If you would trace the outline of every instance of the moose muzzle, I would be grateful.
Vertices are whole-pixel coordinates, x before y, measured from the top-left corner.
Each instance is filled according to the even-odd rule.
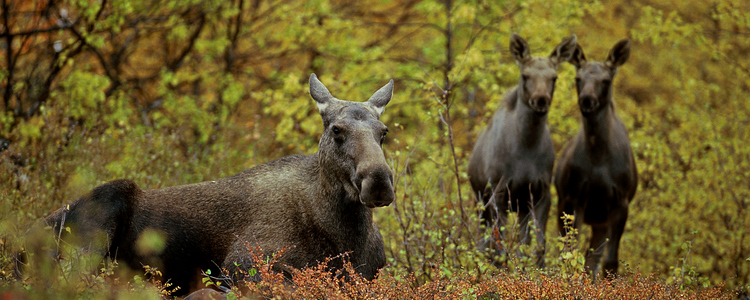
[[[590,113],[594,111],[598,108],[599,104],[599,103],[598,99],[594,96],[590,95],[580,95],[579,98],[579,105],[581,112],[585,114]]]
[[[531,97],[530,101],[530,105],[535,112],[542,114],[547,113],[549,109],[551,103],[551,99],[552,98],[547,95],[536,95]]]
[[[356,183],[360,191],[360,202],[370,208],[387,206],[394,201],[395,195],[392,183],[393,179],[391,171],[386,167],[379,167],[357,174]]]

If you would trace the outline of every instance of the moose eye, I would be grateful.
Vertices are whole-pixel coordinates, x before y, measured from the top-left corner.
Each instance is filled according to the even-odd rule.
[[[388,131],[387,127],[383,132],[381,136],[380,143],[382,144],[384,141],[388,132]]]
[[[341,131],[339,127],[335,126],[332,127],[332,132],[337,135],[341,133]]]
[[[555,78],[552,78],[552,83],[554,86],[557,80],[557,77],[553,77]]]
[[[522,75],[522,80],[524,81],[528,81],[529,77],[530,76],[524,75]]]

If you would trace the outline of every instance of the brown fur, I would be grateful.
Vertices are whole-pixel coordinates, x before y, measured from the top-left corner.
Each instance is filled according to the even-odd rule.
[[[545,240],[544,235],[550,204],[550,187],[555,154],[547,123],[547,113],[553,98],[557,67],[571,57],[576,45],[576,36],[572,35],[564,39],[553,51],[549,57],[530,57],[528,43],[516,34],[512,34],[510,45],[510,50],[518,64],[522,75],[517,86],[504,97],[505,106],[498,109],[485,130],[480,134],[469,160],[468,172],[473,191],[477,197],[483,201],[485,208],[482,218],[486,229],[505,224],[507,210],[517,211],[521,222],[521,242],[530,243],[530,235],[528,225],[528,216],[532,214],[538,230],[537,241],[541,247],[538,256],[538,265],[542,266]],[[486,241],[479,247],[487,247],[486,243],[491,243],[497,255],[500,250],[496,241]]]
[[[604,269],[611,273],[617,273],[619,243],[627,221],[628,206],[635,194],[637,186],[637,171],[626,128],[616,114],[612,96],[612,83],[618,67],[626,62],[630,52],[630,41],[622,40],[613,47],[605,63],[586,61],[582,48],[578,46],[571,62],[576,68],[576,82],[578,94],[578,104],[583,116],[581,129],[576,137],[567,144],[562,153],[555,170],[555,184],[559,197],[558,212],[576,216],[573,226],[578,227],[581,222],[592,226],[592,236],[589,248],[595,250],[588,252],[585,266],[596,276],[605,246],[608,254],[604,262]],[[562,219],[558,224],[561,235],[565,235]]]
[[[313,73],[310,78],[310,92],[319,107],[325,128],[317,153],[308,156],[302,155],[287,156],[255,167],[230,177],[194,184],[151,190],[141,190],[131,180],[116,180],[97,187],[71,204],[69,209],[59,209],[44,220],[58,232],[61,225],[73,227],[73,233],[85,240],[103,231],[109,243],[97,250],[134,269],[140,269],[143,264],[157,266],[170,281],[181,288],[176,295],[201,288],[200,270],[213,269],[212,274],[219,274],[219,266],[235,272],[235,262],[241,263],[240,268],[250,268],[249,246],[261,246],[267,256],[287,247],[276,266],[277,270],[287,273],[287,266],[301,268],[314,266],[330,257],[349,252],[348,257],[358,273],[371,280],[386,263],[382,236],[372,221],[372,208],[389,205],[395,198],[392,186],[392,175],[380,146],[388,128],[377,119],[392,96],[393,80],[379,90],[365,103],[336,100]],[[136,242],[146,229],[166,237],[164,251],[153,253],[140,250]],[[340,258],[328,264],[335,268],[343,265]]]

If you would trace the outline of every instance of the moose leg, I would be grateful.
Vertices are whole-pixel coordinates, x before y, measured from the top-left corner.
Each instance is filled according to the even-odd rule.
[[[477,194],[477,199],[481,199],[484,206],[481,216],[481,221],[484,226],[481,232],[482,235],[480,239],[477,244],[477,249],[483,252],[486,251],[491,251],[492,247],[493,240],[492,235],[494,228],[493,226],[496,220],[496,213],[493,207],[493,203],[489,203],[493,199],[488,195],[492,194],[484,193],[479,191],[475,194]],[[485,237],[487,232],[491,233],[490,234],[489,238]]]
[[[500,228],[506,224],[507,214],[506,189],[502,187],[504,186],[501,181],[493,190],[486,199],[483,214],[486,228],[485,235],[480,242],[479,249],[484,250],[491,259],[492,263],[499,266],[496,256],[501,256],[504,252],[503,248],[501,245],[503,232],[500,232]]]
[[[545,266],[544,257],[546,250],[546,241],[545,237],[546,231],[546,227],[551,203],[550,199],[551,195],[548,193],[543,193],[540,199],[532,209],[532,216],[535,222],[536,238],[538,248],[536,249],[537,263],[537,267],[542,268]]]
[[[608,242],[608,252],[604,262],[603,267],[605,271],[612,274],[616,274],[618,269],[619,262],[618,257],[618,253],[620,240],[624,231],[628,215],[627,207],[623,208],[625,209],[621,209],[614,215],[616,216],[612,223],[611,236]]]
[[[533,229],[537,245],[535,255],[537,258],[537,266],[542,268],[544,264],[543,261],[545,242],[544,237],[544,223],[546,223],[546,217],[543,216],[545,207],[544,203],[538,203],[537,206],[528,207],[528,212],[524,209],[518,211],[518,218],[520,225],[520,243],[526,245],[531,245],[531,235]]]
[[[605,249],[605,244],[608,232],[608,226],[604,225],[598,225],[596,226],[592,225],[592,235],[589,248],[587,252],[585,266],[588,271],[591,272],[593,278],[596,279],[598,274],[599,269],[599,265]]]
[[[532,226],[529,225],[530,222],[536,222],[533,218],[533,213],[529,213],[530,208],[521,209],[519,204],[519,209],[517,214],[517,218],[520,228],[518,234],[520,238],[518,243],[524,245],[529,245],[531,242],[531,236],[530,232]],[[526,255],[519,247],[516,253],[520,257],[525,257]],[[536,226],[536,224],[533,225]]]
[[[259,251],[261,250],[260,246],[251,242],[240,238],[232,244],[221,266],[229,272],[227,280],[223,280],[227,282],[225,283],[238,282],[243,280],[252,281],[249,277],[248,271],[252,269],[254,265],[253,256],[253,251]]]
[[[484,205],[484,209],[481,216],[483,221],[485,225],[485,230],[492,230],[493,226],[496,225],[498,214],[498,208],[496,200],[497,194],[488,193],[482,195]]]
[[[531,214],[523,210],[519,210],[517,214],[517,219],[520,226],[519,234],[520,238],[519,243],[527,245],[530,244],[531,236],[531,226],[529,226],[529,222],[535,222],[533,217],[533,213]],[[534,224],[535,227],[538,224]]]

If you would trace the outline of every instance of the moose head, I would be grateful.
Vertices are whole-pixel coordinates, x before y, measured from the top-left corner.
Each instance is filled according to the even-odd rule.
[[[522,37],[513,32],[510,42],[510,51],[519,66],[521,73],[518,96],[522,103],[526,104],[537,113],[543,115],[547,113],[551,104],[557,77],[557,68],[560,64],[569,60],[577,46],[577,38],[574,34],[563,39],[561,43],[559,43],[548,57],[532,57],[527,43]]]
[[[630,50],[630,40],[624,39],[614,45],[610,52],[605,62],[588,61],[581,47],[577,46],[574,54],[570,61],[576,68],[576,84],[578,95],[580,109],[583,115],[591,114],[604,108],[610,106],[612,95],[612,82],[616,73],[618,68],[626,62],[629,56]]]
[[[319,144],[320,165],[328,167],[330,171],[325,175],[330,176],[330,182],[342,183],[350,199],[360,202],[370,208],[388,206],[395,198],[393,187],[393,176],[381,148],[389,128],[378,120],[393,95],[393,80],[374,93],[367,102],[353,102],[336,99],[318,79],[316,75],[312,74],[309,80],[311,97],[316,101],[324,126],[324,131]]]

